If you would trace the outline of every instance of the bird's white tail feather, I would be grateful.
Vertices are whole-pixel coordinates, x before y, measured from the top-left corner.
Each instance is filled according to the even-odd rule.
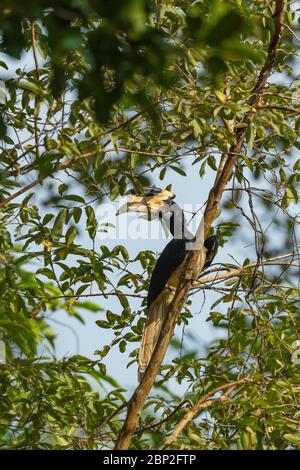
[[[174,294],[167,289],[166,288],[151,305],[148,309],[147,314],[147,321],[143,333],[142,340],[139,352],[138,365],[138,376],[140,382],[149,363],[156,345],[162,326],[168,307],[172,300]]]

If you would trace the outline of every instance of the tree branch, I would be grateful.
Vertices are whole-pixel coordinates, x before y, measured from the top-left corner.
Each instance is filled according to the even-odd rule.
[[[40,158],[39,149],[38,118],[39,117],[38,106],[38,100],[36,96],[35,98],[34,120],[34,133],[36,152],[36,158]],[[36,36],[35,23],[36,22],[32,21],[31,28],[31,32],[32,48],[34,61],[35,65],[35,69],[36,79],[39,80],[39,68],[37,55],[36,48]]]
[[[183,271],[189,278],[183,281],[176,292],[173,300],[168,310],[167,317],[163,324],[157,343],[146,371],[140,383],[128,403],[127,416],[116,443],[115,449],[120,450],[128,449],[132,436],[136,429],[141,411],[146,400],[149,394],[155,379],[159,371],[160,366],[168,347],[170,340],[172,336],[183,304],[192,281],[192,271],[189,266],[203,266],[205,262],[205,257],[202,250],[198,251],[191,251],[186,259],[189,263]]]
[[[239,385],[244,384],[252,380],[248,377],[236,381],[225,384],[214,389],[206,394],[189,410],[186,413],[183,417],[178,423],[175,428],[172,432],[167,438],[164,442],[161,447],[163,449],[171,445],[177,438],[182,431],[189,423],[193,418],[195,418],[200,411],[214,404],[218,401],[224,400],[224,395],[214,400],[209,399],[217,393],[221,391],[229,389],[230,392]]]
[[[31,183],[15,193],[4,199],[0,203],[0,207],[4,207],[10,202],[42,182],[47,177],[42,177],[35,180]],[[72,164],[77,162],[84,158],[87,159],[95,156],[98,152],[94,151],[73,158],[64,162],[59,163],[54,167],[53,172],[63,169],[69,168]],[[35,163],[30,163],[22,168],[21,170],[28,170],[32,169],[35,165]]]
[[[136,294],[132,294],[117,292],[103,292],[101,293],[80,294],[79,295],[73,294],[66,294],[54,296],[31,296],[33,295],[27,296],[28,295],[24,296],[28,299],[33,299],[49,301],[53,300],[75,298],[75,299],[80,298],[84,298],[105,297],[110,296],[123,297],[123,296],[135,298],[145,299],[147,297],[144,295]]]
[[[43,178],[38,178],[31,183],[21,189],[20,190],[1,201],[0,202],[0,207],[4,207],[5,206],[10,202],[16,198],[23,194],[37,185],[43,181]]]
[[[206,237],[219,208],[219,203],[230,175],[233,167],[240,152],[245,139],[247,129],[253,119],[253,110],[257,108],[264,87],[271,72],[276,55],[278,46],[282,33],[282,24],[285,8],[285,0],[276,0],[275,5],[275,12],[273,16],[275,29],[268,48],[267,58],[258,78],[248,102],[251,108],[244,116],[241,122],[247,126],[240,128],[235,132],[236,136],[236,142],[231,147],[222,170],[221,174],[219,174],[215,184],[210,192],[204,215],[204,233]]]
[[[297,108],[288,106],[280,105],[265,104],[263,105],[259,105],[255,108],[258,110],[270,109],[274,109],[284,111],[286,111],[293,114],[300,114],[300,107],[299,109]]]
[[[124,450],[129,448],[132,436],[137,426],[140,414],[151,389],[172,337],[179,314],[188,292],[192,285],[194,266],[199,266],[201,272],[205,261],[205,255],[202,248],[190,252],[186,258],[186,262],[182,271],[185,276],[180,282],[168,311],[159,336],[156,346],[149,364],[141,381],[128,403],[127,415],[114,449]],[[240,152],[246,136],[246,129],[250,124],[253,118],[253,109],[258,105],[260,97],[267,80],[271,73],[278,46],[282,32],[282,23],[285,7],[285,0],[276,0],[275,5],[274,21],[275,27],[269,46],[266,60],[249,99],[249,103],[252,109],[243,116],[242,123],[248,125],[244,128],[240,128],[235,131],[236,142],[231,147],[226,160],[222,161],[222,168],[209,195],[207,204],[204,215],[204,237],[206,237],[217,214],[221,198],[227,182],[231,174],[232,169]]]
[[[294,257],[297,252],[284,255],[282,255],[246,265],[239,268],[233,269],[221,274],[217,271],[215,275],[207,277],[203,279],[199,279],[193,282],[193,288],[199,288],[204,284],[213,283],[217,281],[224,280],[241,275],[242,274],[249,269],[255,268],[258,266],[271,266],[292,265],[292,261],[290,262],[283,262],[280,260],[291,257]]]

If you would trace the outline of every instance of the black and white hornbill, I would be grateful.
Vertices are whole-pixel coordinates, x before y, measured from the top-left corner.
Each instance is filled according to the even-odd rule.
[[[154,187],[152,188],[144,188],[144,194],[141,196],[136,195],[131,191],[128,197],[128,201],[117,211],[117,215],[127,212],[138,212],[149,220],[159,219],[167,230],[172,234],[173,238],[166,246],[158,259],[152,274],[149,287],[147,299],[147,321],[144,330],[139,355],[138,375],[140,380],[145,372],[157,342],[159,335],[168,307],[172,300],[182,274],[182,270],[186,256],[188,253],[187,243],[195,241],[195,236],[188,230],[183,211],[180,207],[174,200],[175,196],[172,192]],[[204,241],[204,246],[206,249],[206,258],[203,269],[207,268],[212,262],[217,252],[218,244],[216,236],[211,236]],[[195,266],[193,277],[197,278],[200,274],[200,266]]]

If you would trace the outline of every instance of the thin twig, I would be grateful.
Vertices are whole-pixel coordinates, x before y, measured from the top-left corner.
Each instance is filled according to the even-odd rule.
[[[186,404],[189,403],[189,400],[183,400],[178,404],[168,416],[161,420],[151,424],[137,429],[135,432],[136,433],[142,432],[154,429],[159,427],[163,424],[164,424],[169,420],[170,420],[173,415]]]
[[[39,71],[38,60],[36,50],[36,37],[35,22],[33,21],[31,25],[31,31],[32,47],[35,66],[35,69],[36,79],[39,80]],[[40,157],[39,150],[39,145],[38,124],[38,100],[36,96],[35,98],[34,120],[34,133],[36,152],[36,157],[38,158]]]

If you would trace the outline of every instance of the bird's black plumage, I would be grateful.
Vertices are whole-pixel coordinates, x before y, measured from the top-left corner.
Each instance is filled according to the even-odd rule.
[[[217,253],[218,249],[218,240],[216,236],[211,236],[205,240],[204,245],[205,246],[207,250],[205,263],[203,267],[203,270],[210,266]]]
[[[184,261],[186,254],[186,240],[182,239],[172,239],[166,246],[158,259],[152,274],[149,287],[147,301],[147,307],[149,307],[162,291],[166,284],[172,274],[180,264]]]
[[[147,303],[148,308],[156,298],[157,298],[164,288],[172,274],[183,262],[188,252],[186,248],[187,239],[177,239],[173,238],[167,245],[162,252],[153,271],[148,292]],[[206,269],[212,262],[217,252],[218,244],[216,236],[211,236],[203,243],[207,250],[205,263],[203,269]]]

